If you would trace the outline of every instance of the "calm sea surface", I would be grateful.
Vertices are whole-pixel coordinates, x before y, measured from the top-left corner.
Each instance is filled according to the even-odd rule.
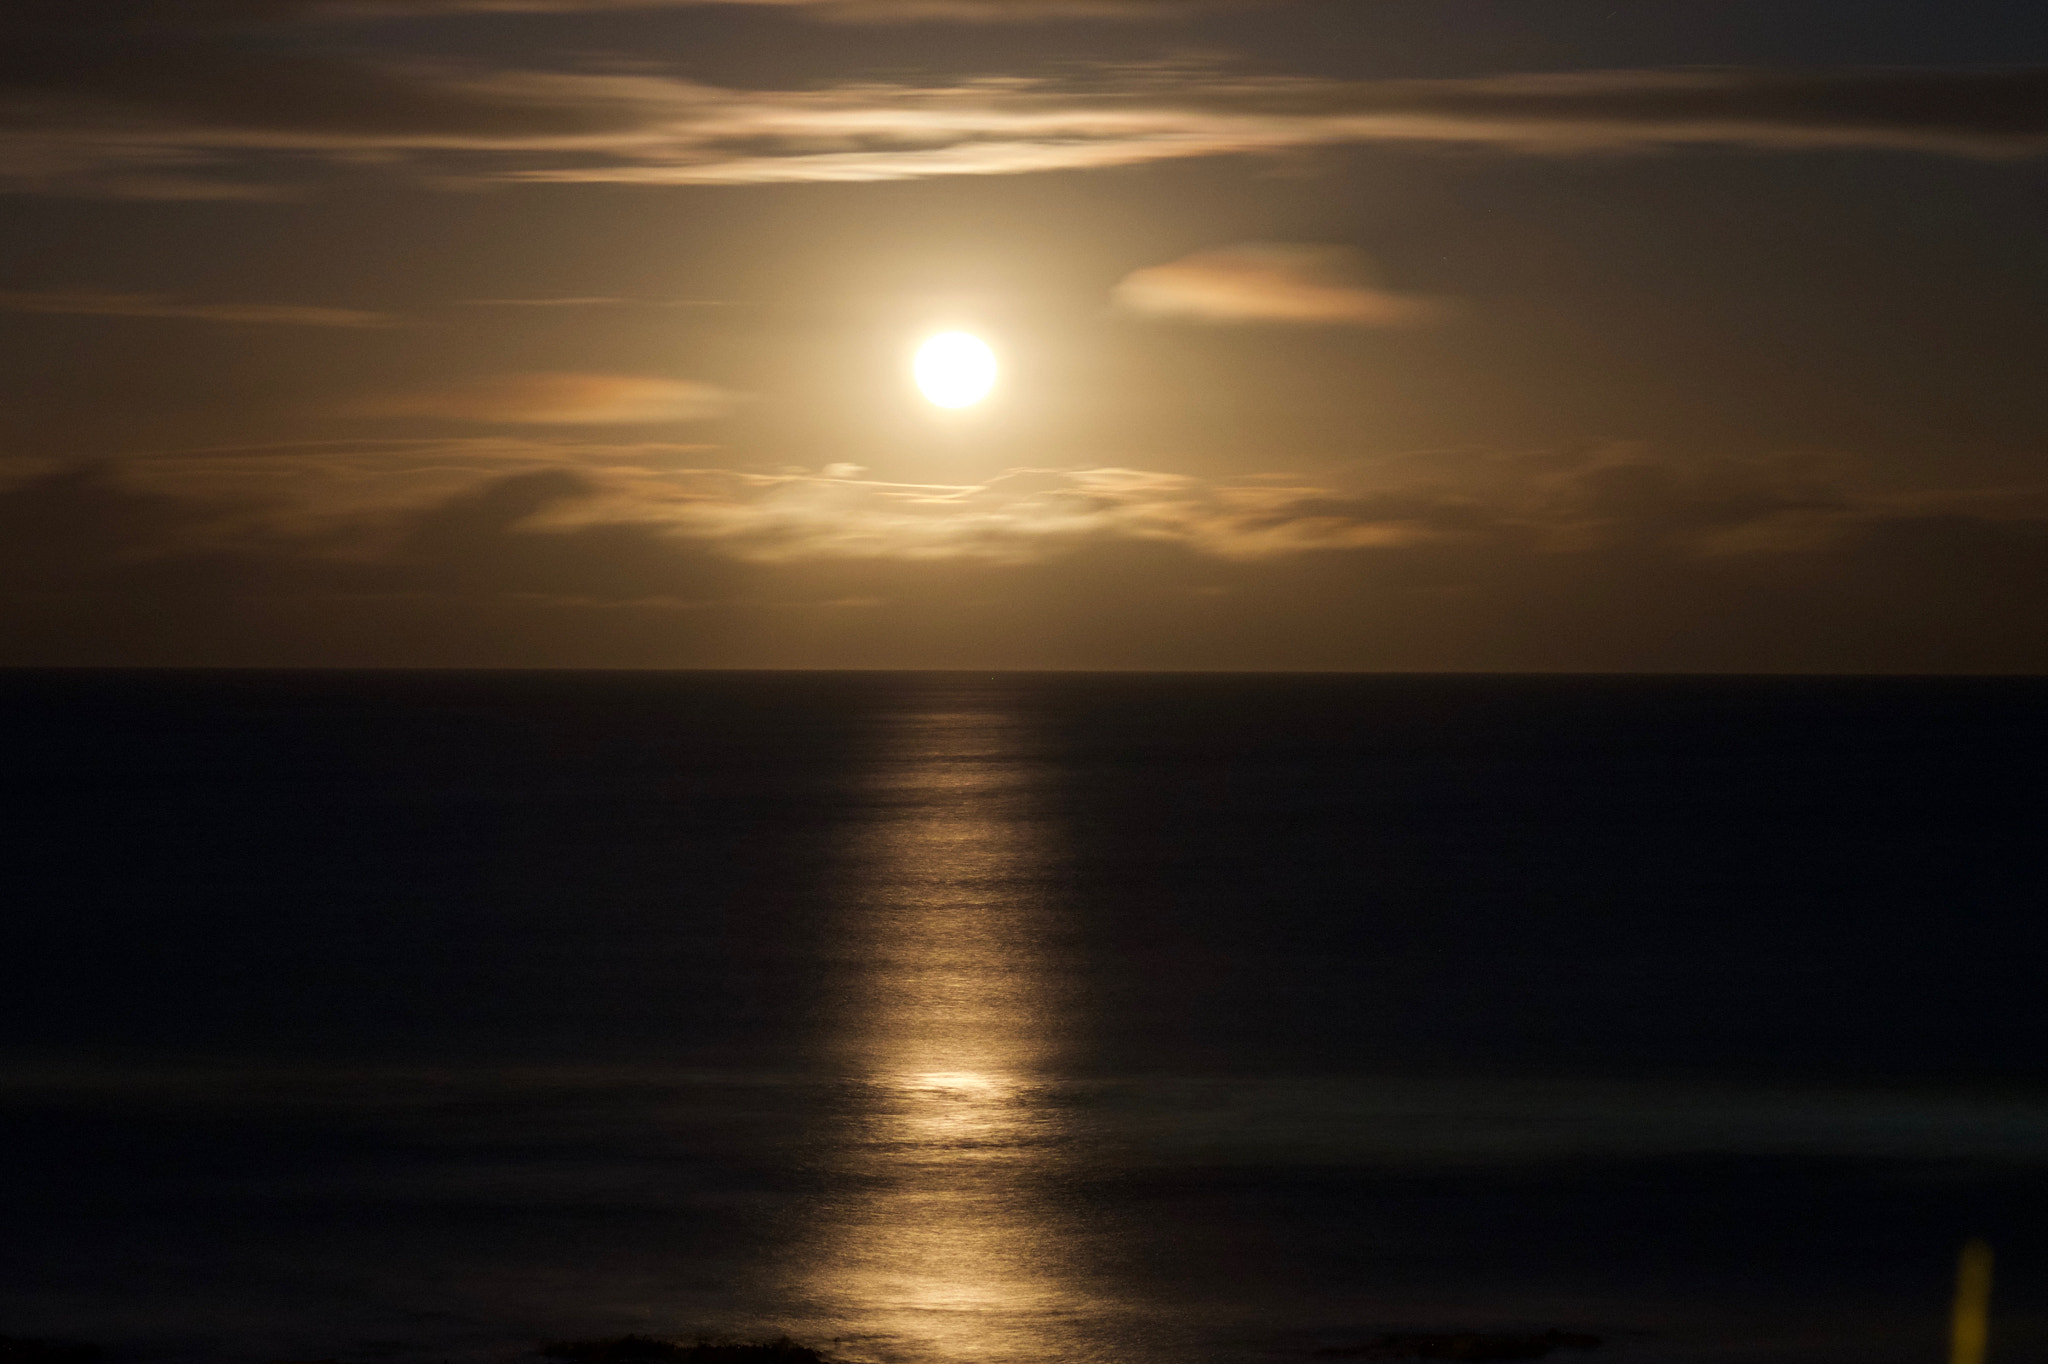
[[[2048,1357],[2048,683],[2026,680],[864,674],[46,673],[0,673],[0,781],[7,799],[0,921],[0,1334],[87,1338],[134,1360],[515,1361],[542,1339],[615,1333],[792,1335],[881,1364],[1282,1364],[1397,1330],[1583,1330],[1609,1338],[1593,1361],[1940,1361],[1955,1248],[1980,1233],[1999,1250],[1994,1361]]]

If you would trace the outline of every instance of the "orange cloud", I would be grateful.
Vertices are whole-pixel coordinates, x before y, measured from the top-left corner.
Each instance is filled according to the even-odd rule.
[[[736,395],[705,383],[652,377],[553,372],[539,372],[486,377],[448,386],[368,400],[351,406],[347,415],[378,417],[422,417],[478,423],[559,425],[659,423],[708,420],[727,414],[737,402]]]
[[[1364,258],[1350,247],[1271,243],[1251,243],[1190,254],[1175,261],[1134,271],[1115,287],[1112,298],[1119,309],[1139,315],[1217,323],[1278,323],[1389,327],[1416,325],[1438,319],[1446,309],[1438,300],[1386,291],[1367,283]]]

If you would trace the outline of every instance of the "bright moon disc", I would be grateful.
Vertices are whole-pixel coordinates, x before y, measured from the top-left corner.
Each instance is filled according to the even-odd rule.
[[[930,403],[947,408],[965,407],[981,400],[992,390],[996,379],[997,361],[991,349],[978,338],[963,332],[947,332],[932,337],[919,348],[914,364],[914,374],[919,388]]]

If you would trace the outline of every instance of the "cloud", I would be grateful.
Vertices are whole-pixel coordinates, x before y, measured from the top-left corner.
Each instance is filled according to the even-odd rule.
[[[837,22],[876,23],[919,21],[944,21],[978,23],[1018,23],[1070,20],[1149,21],[1177,18],[1204,11],[1247,7],[1258,0],[737,0],[744,4],[793,6],[810,15]],[[729,3],[733,0],[709,0],[713,3]]]
[[[1022,23],[1067,20],[1147,21],[1179,17],[1205,10],[1244,7],[1248,0],[396,0],[392,3],[338,1],[317,7],[331,14],[538,11],[572,12],[604,10],[695,8],[713,5],[777,8],[835,22],[876,23],[935,21],[978,23]]]
[[[370,417],[424,417],[478,423],[558,425],[599,424],[642,424],[707,420],[723,416],[736,405],[738,396],[709,384],[653,377],[551,372],[486,377],[447,386],[364,400],[348,407],[347,415]]]
[[[563,296],[555,297],[458,299],[457,307],[533,307],[544,308],[577,307],[681,309],[739,307],[749,305],[739,300],[673,298],[646,298],[619,296]]]
[[[1365,282],[1366,264],[1361,254],[1347,247],[1274,243],[1251,243],[1194,253],[1171,262],[1134,271],[1115,286],[1112,297],[1118,309],[1143,316],[1220,323],[1252,322],[1390,327],[1415,325],[1442,317],[1446,307],[1437,300],[1388,292]]]
[[[1981,157],[2034,156],[2048,149],[2048,68],[1620,71],[1422,80],[1339,81],[1178,66],[1115,67],[1077,78],[995,76],[925,85],[861,82],[799,90],[733,90],[652,73],[495,70],[246,49],[222,42],[67,41],[0,59],[0,86],[11,87],[13,112],[0,125],[0,178],[28,190],[118,194],[137,180],[186,184],[191,192],[274,192],[276,178],[311,160],[384,160],[441,183],[535,182],[669,185],[855,182],[1103,168],[1198,157],[1287,154],[1304,148],[1364,145],[1453,146],[1522,155],[1651,152],[1698,145],[1781,151],[1880,150]]]
[[[578,13],[728,6],[776,8],[837,22],[902,22],[926,20],[985,23],[1086,19],[1137,21],[1177,17],[1205,10],[1236,8],[1274,0],[47,0],[26,6],[28,15],[46,25],[158,27],[231,26],[290,20],[385,19],[471,13]]]
[[[28,313],[184,319],[233,324],[284,325],[342,328],[380,328],[400,325],[400,319],[388,314],[359,310],[297,305],[209,303],[183,303],[158,295],[89,291],[0,292],[0,310]]]
[[[1638,546],[1700,560],[1827,550],[1902,511],[1852,492],[1824,472],[1775,461],[1684,462],[1660,459],[1629,446],[1570,453],[1435,452],[1354,472],[1338,485],[1256,478],[1213,480],[1128,468],[1020,468],[977,486],[905,485],[853,478],[834,465],[823,477],[693,474],[690,495],[664,498],[643,512],[738,559],[764,563],[827,559],[961,560],[1016,565],[1047,561],[1098,543],[1169,544],[1206,559],[1249,564],[1317,554],[1435,549],[1566,555]]]
[[[468,299],[458,301],[458,306],[477,307],[616,307],[635,306],[642,301],[618,296],[563,296],[557,297]]]
[[[888,483],[848,466],[776,474],[702,466],[691,446],[479,438],[169,451],[101,467],[33,471],[0,493],[0,658],[15,662],[170,662],[519,666],[1080,667],[2038,671],[2047,667],[2048,487],[1886,494],[1850,474],[1795,460],[1680,459],[1638,449],[1425,452],[1312,479],[1250,476],[1219,480],[1120,468],[1022,468],[972,487]]]
[[[551,471],[572,471],[580,489],[532,524],[538,530],[633,524],[706,546],[725,558],[759,564],[875,560],[1020,566],[1049,562],[1104,543],[1167,545],[1206,560],[1247,564],[1326,554],[1493,553],[1559,558],[1616,552],[1651,552],[1705,564],[1825,556],[1893,526],[1938,521],[2048,526],[2048,488],[1905,494],[1872,492],[1842,469],[1799,459],[1679,459],[1625,444],[1566,451],[1429,451],[1337,472],[1326,479],[1249,475],[1224,480],[1117,467],[1019,467],[977,485],[909,484],[875,478],[855,464],[775,473],[704,466],[706,445],[486,438],[344,441],[162,453],[120,465],[120,488],[222,509],[237,526],[285,528],[294,536],[377,525],[507,479]]]

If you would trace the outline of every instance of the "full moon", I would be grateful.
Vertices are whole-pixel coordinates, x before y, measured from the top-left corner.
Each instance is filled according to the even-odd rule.
[[[955,331],[932,336],[919,348],[914,363],[914,374],[919,389],[930,402],[945,409],[965,407],[984,399],[994,386],[997,370],[996,356],[985,343],[971,334]]]

